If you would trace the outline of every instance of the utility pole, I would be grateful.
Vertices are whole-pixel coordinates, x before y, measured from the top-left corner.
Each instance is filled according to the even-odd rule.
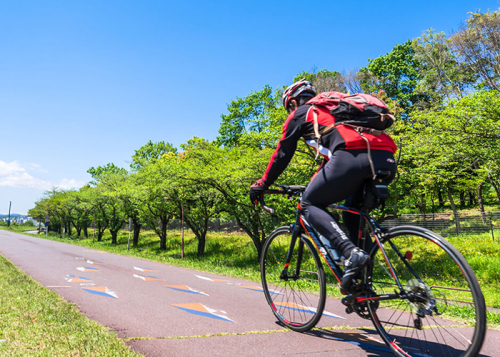
[[[10,226],[10,222],[11,206],[11,200],[9,203],[9,209],[8,220],[7,224],[9,228]]]

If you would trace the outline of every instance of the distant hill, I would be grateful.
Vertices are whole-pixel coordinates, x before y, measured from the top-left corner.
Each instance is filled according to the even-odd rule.
[[[15,217],[26,217],[25,215],[16,213],[11,213],[10,217],[12,218]],[[0,214],[0,219],[4,218],[8,218],[9,215],[7,214]]]

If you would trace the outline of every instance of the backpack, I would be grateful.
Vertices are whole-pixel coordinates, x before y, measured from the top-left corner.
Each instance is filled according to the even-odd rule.
[[[387,105],[380,99],[371,95],[361,93],[351,95],[344,93],[331,91],[322,93],[311,99],[306,103],[315,106],[321,106],[327,108],[335,118],[335,125],[345,124],[351,126],[374,129],[382,131],[393,125],[394,117],[389,112]]]
[[[340,125],[345,125],[353,128],[366,142],[368,151],[368,157],[373,176],[373,181],[377,177],[371,156],[370,143],[363,133],[368,133],[376,135],[381,135],[383,131],[391,126],[395,120],[394,116],[390,114],[387,105],[380,99],[371,95],[361,93],[352,95],[334,91],[321,93],[306,103],[312,106],[314,122],[314,134],[317,141],[317,149],[316,158],[318,157],[319,151],[319,143],[321,139],[321,134],[318,129],[317,110],[316,106],[321,106],[329,110],[335,121],[335,125],[325,129],[330,130],[335,126]]]

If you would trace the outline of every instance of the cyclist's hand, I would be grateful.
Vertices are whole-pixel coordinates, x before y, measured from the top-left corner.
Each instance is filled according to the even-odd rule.
[[[262,192],[268,189],[268,186],[265,185],[262,179],[259,179],[257,182],[252,185],[251,186],[249,194],[251,202],[254,204],[258,204],[259,197]]]

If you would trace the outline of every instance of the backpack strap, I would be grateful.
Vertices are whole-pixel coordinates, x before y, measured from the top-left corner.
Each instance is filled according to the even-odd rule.
[[[321,137],[319,130],[318,118],[317,109],[316,105],[312,105],[313,114],[313,118],[314,122],[313,123],[314,133],[316,140],[316,153],[315,160],[316,160],[319,154],[319,145]]]
[[[375,180],[376,176],[377,176],[374,167],[373,160],[372,162],[371,150],[369,141],[363,134],[363,133],[367,133],[375,135],[380,135],[384,132],[381,130],[376,130],[376,129],[359,126],[354,125],[345,123],[344,122],[340,122],[340,123],[335,124],[335,126],[340,125],[342,125],[350,127],[354,129],[366,143],[367,144],[367,148],[368,158],[371,170],[373,175],[372,180]]]

